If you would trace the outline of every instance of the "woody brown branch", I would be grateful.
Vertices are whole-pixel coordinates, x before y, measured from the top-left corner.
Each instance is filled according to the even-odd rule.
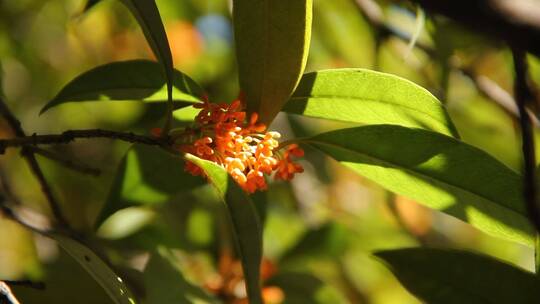
[[[473,0],[465,1],[443,0],[409,0],[418,4],[423,8],[430,12],[436,13],[448,17],[473,30],[481,32],[491,37],[505,41],[515,47],[526,50],[531,53],[540,56],[540,7],[536,1],[530,0],[516,0],[512,1],[504,0]]]
[[[46,198],[53,214],[59,225],[65,228],[69,228],[69,225],[62,213],[60,206],[53,194],[52,189],[45,178],[45,177],[33,152],[29,149],[23,147],[21,154],[27,162],[31,171],[37,179]],[[0,97],[0,113],[10,126],[17,137],[24,137],[25,133],[20,122],[13,114],[3,99]]]
[[[509,93],[495,82],[487,77],[482,75],[478,75],[471,67],[465,67],[451,63],[451,67],[459,71],[471,79],[476,88],[480,94],[492,101],[518,123],[519,121],[519,111],[515,101],[511,94]],[[367,20],[378,32],[382,37],[391,36],[398,38],[405,41],[409,41],[412,37],[407,33],[403,32],[386,24],[382,11],[378,3],[372,0],[355,0],[361,12]],[[417,41],[414,45],[431,56],[435,56],[435,50],[430,46]],[[530,109],[526,110],[535,127],[540,128],[540,121]]]
[[[37,135],[16,137],[11,139],[4,139],[0,140],[0,152],[3,152],[6,148],[31,146],[67,144],[78,139],[87,139],[106,138],[119,140],[132,143],[138,143],[147,145],[162,146],[167,146],[168,144],[167,139],[158,138],[149,136],[135,134],[131,132],[121,132],[99,129],[89,129],[85,130],[69,130],[59,134]]]
[[[536,228],[537,231],[540,231],[540,209],[537,200],[537,195],[535,171],[536,163],[534,137],[530,119],[526,110],[526,106],[530,103],[533,97],[532,89],[529,86],[527,80],[528,69],[525,50],[518,47],[513,46],[512,51],[515,75],[514,84],[515,97],[519,111],[520,117],[520,123],[522,142],[523,166],[523,194],[525,201],[528,215],[531,222]]]

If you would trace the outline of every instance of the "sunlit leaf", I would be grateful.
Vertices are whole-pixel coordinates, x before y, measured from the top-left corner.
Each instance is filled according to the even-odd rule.
[[[102,224],[105,219],[115,212],[121,209],[132,206],[141,205],[153,205],[164,203],[174,195],[182,191],[190,190],[205,183],[201,178],[192,176],[184,171],[184,161],[180,156],[176,156],[155,147],[140,145],[134,145],[126,154],[121,162],[112,186],[107,200],[96,222],[96,227]]]
[[[245,278],[248,297],[251,304],[262,304],[260,284],[260,269],[262,254],[262,228],[255,208],[251,199],[234,181],[223,168],[210,161],[203,160],[192,155],[188,154],[185,158],[192,162],[203,170],[207,176],[209,180],[215,187],[228,209],[233,228],[238,249],[241,260]]]
[[[315,72],[304,75],[298,87],[283,110],[288,112],[313,117],[366,124],[393,124],[427,129],[456,137],[458,137],[457,132],[444,107],[429,91],[405,79],[392,75],[364,69],[339,69]]]
[[[113,240],[124,238],[133,234],[155,220],[157,214],[150,209],[137,207],[129,207],[124,209],[123,209],[116,212],[106,219],[99,229],[96,234],[100,237]]]
[[[394,125],[373,125],[339,130],[321,134],[305,141],[324,152],[356,172],[378,183],[389,190],[415,200],[431,208],[440,210],[470,223],[479,229],[489,234],[532,246],[532,229],[527,218],[521,192],[522,187],[520,175],[510,169],[483,151],[445,135],[420,129],[412,129]]]
[[[57,241],[60,247],[66,251],[71,256],[92,276],[107,293],[112,300],[117,304],[135,304],[136,302],[133,296],[121,278],[115,274],[113,270],[93,252],[88,248],[79,242],[65,236],[58,234],[52,234],[51,237]]]
[[[167,100],[166,82],[159,64],[155,62],[146,60],[132,60],[126,61],[109,63],[92,69],[81,74],[70,82],[50,101],[44,107],[41,111],[42,113],[55,106],[70,102],[109,100],[141,100],[147,102],[163,102]],[[203,91],[199,85],[185,74],[174,70],[174,102],[177,107],[189,105],[200,100],[203,95]]]
[[[240,86],[246,100],[248,111],[258,113],[262,122],[269,123],[281,109],[295,88],[303,72],[307,59],[311,33],[312,9],[312,0],[273,1],[269,0],[233,0],[233,15],[235,32],[236,54],[239,67]]]
[[[465,303],[540,303],[540,280],[533,274],[490,257],[464,251],[443,249],[411,248],[405,249],[378,252],[374,254],[383,260],[398,279],[411,293],[427,303]]]
[[[175,264],[171,255],[163,248],[152,254],[146,266],[144,273],[144,280],[147,294],[146,299],[148,304],[163,304],[194,303],[219,303],[216,299],[211,296],[204,290],[186,280],[178,268]]]

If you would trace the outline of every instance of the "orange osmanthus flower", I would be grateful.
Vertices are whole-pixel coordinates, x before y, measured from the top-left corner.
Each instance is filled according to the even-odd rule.
[[[304,172],[302,166],[293,161],[293,157],[303,157],[303,150],[295,144],[284,147],[280,147],[278,140],[281,135],[277,132],[267,132],[264,124],[257,122],[258,116],[255,112],[248,118],[240,100],[236,100],[229,104],[225,103],[211,103],[206,100],[193,106],[201,110],[195,118],[195,124],[193,128],[187,129],[177,147],[182,152],[192,154],[202,159],[212,161],[222,166],[245,191],[252,193],[258,190],[267,190],[265,175],[275,174],[275,179],[291,180],[296,173]],[[204,175],[203,171],[193,163],[187,162],[184,169],[193,175]],[[281,148],[285,149],[280,153]]]

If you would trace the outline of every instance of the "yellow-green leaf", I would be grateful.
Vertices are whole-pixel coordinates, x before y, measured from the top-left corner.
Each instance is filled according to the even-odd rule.
[[[372,125],[334,131],[318,135],[305,140],[309,143],[358,173],[378,183],[389,190],[410,198],[429,207],[447,213],[471,224],[486,233],[530,246],[533,244],[533,230],[529,223],[522,196],[522,177],[485,152],[451,137],[421,129],[415,129],[394,125]]]
[[[290,0],[286,1],[264,0],[233,0],[233,13],[237,59],[239,67],[240,86],[246,100],[248,112],[258,112],[261,121],[268,124],[281,109],[291,95],[301,76],[306,64],[311,34],[312,8],[312,0]]]

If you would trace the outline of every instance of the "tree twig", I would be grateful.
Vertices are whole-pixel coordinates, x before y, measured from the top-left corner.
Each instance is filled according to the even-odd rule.
[[[493,102],[517,122],[519,121],[519,111],[512,95],[486,76],[478,75],[470,68],[452,64],[451,67],[458,70],[471,79],[479,93]],[[372,26],[384,36],[391,35],[404,41],[409,41],[411,38],[409,34],[387,25],[382,14],[380,6],[374,0],[355,0],[363,15]],[[423,44],[419,41],[414,45],[431,56],[435,56],[435,51],[431,46]],[[540,121],[531,110],[526,109],[535,127],[540,127]]]
[[[461,24],[470,28],[476,31],[480,31],[494,38],[506,41],[511,45],[530,52],[536,55],[540,55],[540,7],[536,1],[532,0],[516,0],[512,1],[504,0],[474,0],[464,1],[442,0],[409,0],[412,2],[419,4],[425,9],[432,12],[440,14],[457,21]]]
[[[532,224],[536,227],[537,231],[540,231],[540,210],[537,202],[537,198],[535,178],[535,170],[536,164],[535,155],[534,136],[526,106],[530,103],[534,95],[527,81],[528,68],[526,60],[526,52],[518,46],[512,46],[512,52],[514,63],[514,69],[515,73],[514,84],[515,99],[519,110],[522,142],[523,164],[524,187],[523,192],[529,218]]]
[[[41,282],[29,280],[0,280],[7,284],[13,286],[22,286],[40,290],[44,290],[46,287],[44,282]]]
[[[32,153],[38,154],[49,159],[57,162],[69,169],[86,174],[94,176],[98,176],[102,173],[99,169],[93,168],[67,158],[59,154],[36,146],[28,147],[34,152]]]
[[[13,304],[20,304],[20,303],[16,298],[7,284],[1,281],[0,282],[0,303]]]
[[[140,135],[129,132],[121,132],[99,129],[89,129],[85,130],[69,130],[59,134],[40,135],[24,136],[8,139],[4,139],[0,140],[0,152],[2,148],[44,145],[66,144],[78,139],[107,138],[120,140],[132,143],[139,143],[147,145],[163,146],[167,146],[167,139],[158,138],[150,136]]]
[[[35,175],[48,202],[52,212],[59,225],[65,228],[69,228],[69,225],[62,213],[58,202],[54,196],[51,188],[46,180],[44,175],[32,151],[23,147],[21,154],[26,160],[33,174]],[[24,137],[25,133],[22,128],[20,122],[13,114],[8,107],[4,100],[0,97],[0,113],[6,120],[17,137]]]

